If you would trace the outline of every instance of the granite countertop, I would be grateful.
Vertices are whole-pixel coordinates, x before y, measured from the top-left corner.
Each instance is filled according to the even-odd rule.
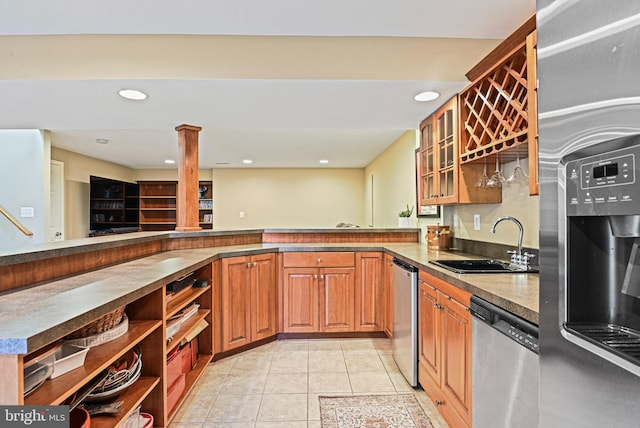
[[[429,263],[429,260],[471,258],[478,257],[471,254],[427,250],[426,244],[414,243],[315,243],[311,244],[254,244],[169,251],[25,289],[3,293],[0,297],[0,354],[22,354],[30,352],[59,338],[118,307],[129,303],[153,291],[167,283],[218,258],[273,252],[314,251],[384,251],[532,322],[538,325],[538,274],[456,274]]]

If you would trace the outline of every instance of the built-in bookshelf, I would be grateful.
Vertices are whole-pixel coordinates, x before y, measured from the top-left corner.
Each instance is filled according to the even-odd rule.
[[[178,185],[177,181],[139,181],[139,210],[140,226],[141,230],[146,231],[174,230],[176,226],[177,200]],[[199,225],[204,229],[212,229],[213,213],[212,181],[199,181]]]
[[[129,228],[133,230],[137,230],[139,221],[139,211],[138,184],[94,176],[90,176],[90,234],[108,231],[112,229],[116,230],[124,228]]]

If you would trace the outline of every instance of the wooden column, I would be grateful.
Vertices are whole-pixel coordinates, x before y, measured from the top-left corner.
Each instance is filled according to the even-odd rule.
[[[199,169],[198,164],[198,134],[202,127],[187,125],[181,125],[175,128],[178,133],[179,158],[178,161],[178,175],[176,231],[185,232],[202,230],[199,226],[198,187],[199,187],[198,176]]]

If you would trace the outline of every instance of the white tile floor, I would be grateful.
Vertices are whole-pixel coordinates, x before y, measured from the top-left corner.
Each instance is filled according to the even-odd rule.
[[[319,339],[315,340],[286,340],[273,342],[252,350],[212,363],[198,384],[191,393],[172,422],[169,428],[320,428],[318,395],[389,394],[413,392],[436,428],[448,427],[422,389],[415,390],[408,385],[396,366],[391,355],[390,341],[386,339]]]

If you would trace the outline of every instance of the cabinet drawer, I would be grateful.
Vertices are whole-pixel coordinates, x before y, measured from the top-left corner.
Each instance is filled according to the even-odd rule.
[[[355,266],[355,259],[354,252],[294,252],[290,253],[283,253],[283,259],[284,267],[351,267]]]

